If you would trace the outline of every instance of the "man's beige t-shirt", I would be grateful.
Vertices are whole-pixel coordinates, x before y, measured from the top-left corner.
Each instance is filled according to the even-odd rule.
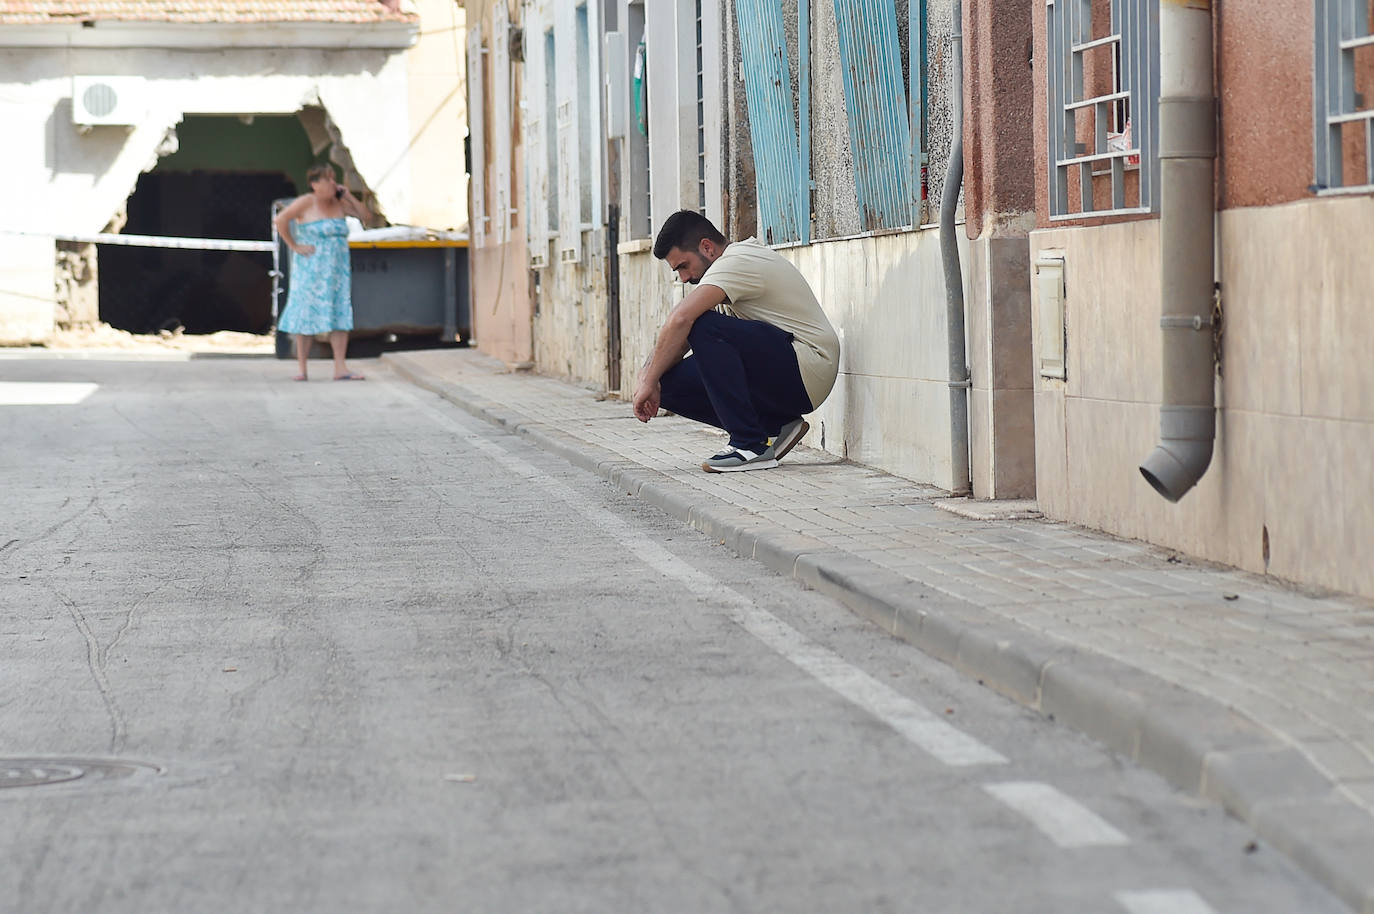
[[[763,321],[791,333],[800,373],[813,408],[819,407],[833,388],[838,373],[839,339],[809,285],[798,269],[770,248],[751,238],[730,243],[704,274],[699,283],[716,286],[726,292],[726,314],[743,319]]]

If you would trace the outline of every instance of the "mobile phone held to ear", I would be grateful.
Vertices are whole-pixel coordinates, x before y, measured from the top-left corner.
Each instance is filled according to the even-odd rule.
[[[341,185],[336,187],[336,199],[342,199],[345,192],[345,187]]]

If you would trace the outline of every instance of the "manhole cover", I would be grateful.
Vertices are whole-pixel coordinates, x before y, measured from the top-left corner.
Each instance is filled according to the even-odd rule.
[[[0,758],[0,788],[30,787],[64,783],[79,780],[95,781],[125,778],[140,773],[161,771],[155,766],[139,763],[92,759]]]

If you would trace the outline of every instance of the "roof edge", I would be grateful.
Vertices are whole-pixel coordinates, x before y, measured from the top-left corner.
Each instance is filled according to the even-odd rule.
[[[0,48],[68,48],[129,49],[135,48],[198,49],[268,48],[405,50],[418,42],[419,22],[412,18],[407,20],[394,19],[367,23],[317,22],[236,23],[190,23],[101,20],[90,24],[74,23],[0,25]]]

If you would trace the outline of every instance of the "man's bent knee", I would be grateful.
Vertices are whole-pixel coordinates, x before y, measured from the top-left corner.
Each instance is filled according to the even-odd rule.
[[[698,350],[701,344],[709,344],[724,338],[722,333],[723,315],[713,311],[707,311],[698,317],[688,332],[688,342],[694,351]]]

